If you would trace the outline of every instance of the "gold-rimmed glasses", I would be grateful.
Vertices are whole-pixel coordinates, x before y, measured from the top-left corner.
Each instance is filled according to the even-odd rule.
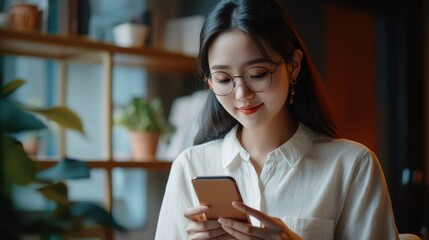
[[[248,89],[254,92],[262,92],[269,88],[272,82],[272,75],[284,61],[283,58],[276,66],[272,71],[271,71],[264,67],[260,66],[255,66],[246,71],[245,75],[239,76],[232,76],[227,73],[222,71],[212,72],[208,80],[209,82],[209,87],[213,93],[219,96],[225,96],[230,94],[234,89],[236,85],[235,78],[242,78],[245,85]]]

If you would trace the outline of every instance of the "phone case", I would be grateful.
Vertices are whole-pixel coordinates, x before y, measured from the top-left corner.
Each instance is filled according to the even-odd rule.
[[[192,179],[193,186],[197,195],[201,205],[209,206],[209,211],[205,214],[207,219],[212,220],[217,220],[219,217],[233,219],[245,222],[249,222],[248,216],[233,207],[232,204],[233,201],[242,201],[240,193],[235,181],[232,177],[228,176],[200,176]]]

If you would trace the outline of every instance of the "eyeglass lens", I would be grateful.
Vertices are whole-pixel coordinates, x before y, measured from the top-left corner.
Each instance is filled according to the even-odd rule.
[[[243,76],[243,80],[246,87],[255,92],[261,92],[265,90],[270,86],[271,82],[271,72],[267,69],[263,67],[253,67],[248,70]],[[224,72],[215,72],[211,74],[211,82],[210,87],[213,92],[218,95],[226,95],[230,94],[233,90],[235,86],[234,80],[230,75]],[[240,77],[242,76],[236,76],[234,78]]]

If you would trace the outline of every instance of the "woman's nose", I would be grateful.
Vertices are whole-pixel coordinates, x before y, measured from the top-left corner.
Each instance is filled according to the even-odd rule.
[[[245,84],[243,78],[240,76],[236,77],[234,77],[235,85],[235,96],[237,100],[239,100],[253,98],[254,94],[254,92],[249,89]]]

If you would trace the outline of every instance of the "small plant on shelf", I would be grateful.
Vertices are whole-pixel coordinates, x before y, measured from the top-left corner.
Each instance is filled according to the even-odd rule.
[[[132,147],[132,158],[135,160],[141,160],[148,159],[147,157],[155,156],[160,135],[167,135],[172,133],[175,129],[166,119],[163,109],[161,100],[157,98],[151,100],[140,97],[133,97],[126,105],[122,107],[115,120],[116,123],[126,128],[130,132],[130,136]]]

